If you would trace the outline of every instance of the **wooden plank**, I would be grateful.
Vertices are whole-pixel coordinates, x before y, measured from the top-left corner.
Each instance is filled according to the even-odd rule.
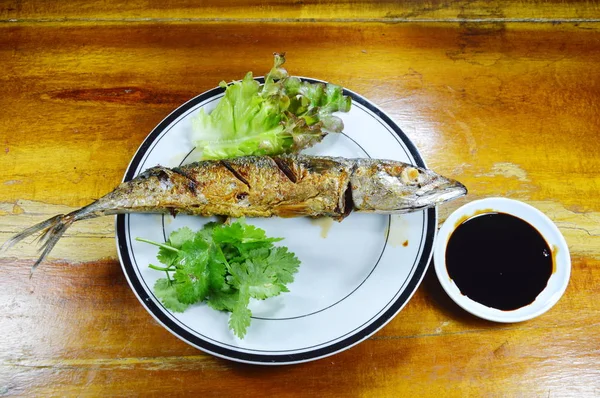
[[[0,3],[0,19],[8,21],[33,22],[44,20],[81,20],[91,22],[102,20],[139,21],[147,19],[168,20],[234,20],[313,21],[334,20],[340,22],[356,20],[367,21],[371,20],[394,22],[402,21],[493,20],[513,21],[520,20],[538,21],[543,20],[549,21],[595,19],[600,19],[600,2],[583,0],[573,1],[547,0],[521,1],[516,0],[502,1],[469,1],[465,0],[448,2],[440,0],[383,1],[371,0],[336,0],[332,1],[308,0],[290,2],[275,0],[257,2],[245,0],[228,1],[214,0],[201,2],[186,0],[169,0],[158,2],[138,0],[124,2],[112,1],[71,1],[65,2],[21,0],[13,0]]]
[[[392,393],[430,395],[460,391],[465,394],[547,395],[565,396],[570,394],[593,395],[600,389],[597,364],[599,352],[596,336],[600,330],[600,318],[595,297],[600,268],[598,261],[575,259],[572,281],[565,297],[548,313],[527,323],[501,326],[470,317],[448,300],[431,271],[422,287],[403,311],[379,333],[367,341],[341,354],[312,363],[289,367],[267,368],[237,364],[206,355],[183,343],[160,327],[143,309],[128,287],[116,261],[96,262],[70,266],[64,263],[48,263],[29,280],[27,263],[1,261],[0,266],[12,277],[0,279],[0,300],[2,307],[0,329],[4,337],[0,342],[0,377],[9,393],[16,395],[96,395],[107,391],[120,395],[143,391],[149,394],[171,394],[201,393],[211,396],[226,393],[237,395],[262,396],[266,393],[287,396],[318,393],[324,396],[388,396]]]

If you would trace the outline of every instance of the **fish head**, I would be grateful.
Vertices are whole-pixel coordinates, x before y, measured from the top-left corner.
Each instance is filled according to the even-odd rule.
[[[428,208],[461,197],[467,193],[466,187],[458,181],[444,177],[431,170],[400,162],[364,159],[359,162],[351,179],[352,198],[355,210],[385,213],[403,213]]]

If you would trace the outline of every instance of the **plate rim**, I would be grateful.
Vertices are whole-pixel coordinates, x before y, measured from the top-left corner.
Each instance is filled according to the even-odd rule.
[[[221,358],[243,363],[266,365],[278,365],[302,363],[325,358],[350,348],[367,339],[381,329],[395,317],[410,300],[423,280],[433,255],[433,247],[437,231],[437,207],[425,209],[425,237],[420,259],[404,290],[383,313],[376,316],[375,320],[362,329],[330,345],[303,352],[287,354],[259,354],[245,352],[219,346],[192,334],[172,321],[157,304],[152,301],[136,275],[129,257],[129,253],[126,243],[126,215],[115,215],[116,244],[121,267],[132,290],[146,311],[163,327],[176,337],[188,344],[202,351]],[[124,175],[123,182],[128,181],[135,177],[135,171],[149,148],[164,130],[191,108],[204,101],[224,92],[225,88],[219,86],[201,93],[182,104],[170,113],[150,132],[136,151],[129,164]],[[420,167],[426,167],[424,160],[415,145],[388,115],[365,97],[344,87],[343,94],[351,97],[353,102],[359,103],[380,118],[397,136],[414,160],[414,164]],[[301,80],[313,83],[327,83],[326,81],[297,75]],[[264,77],[255,77],[256,82],[264,83]]]

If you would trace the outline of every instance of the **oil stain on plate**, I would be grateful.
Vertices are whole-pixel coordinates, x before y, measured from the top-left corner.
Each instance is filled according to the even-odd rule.
[[[333,219],[329,217],[323,217],[319,218],[315,218],[310,220],[310,221],[313,225],[321,227],[321,231],[320,236],[323,238],[327,238],[329,232],[333,224]]]
[[[401,246],[407,247],[409,245],[408,234],[408,230],[410,226],[409,222],[404,219],[401,215],[391,215],[390,223],[388,227],[389,231],[386,230],[386,234],[388,235],[387,243],[392,247],[396,247]]]

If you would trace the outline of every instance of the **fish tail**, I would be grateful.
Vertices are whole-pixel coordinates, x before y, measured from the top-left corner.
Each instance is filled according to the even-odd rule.
[[[4,243],[0,249],[0,253],[8,249],[29,236],[39,233],[40,249],[39,247],[40,256],[33,265],[31,270],[32,274],[37,267],[48,255],[65,232],[77,218],[81,210],[79,210],[65,215],[61,214],[30,227],[17,234]]]

